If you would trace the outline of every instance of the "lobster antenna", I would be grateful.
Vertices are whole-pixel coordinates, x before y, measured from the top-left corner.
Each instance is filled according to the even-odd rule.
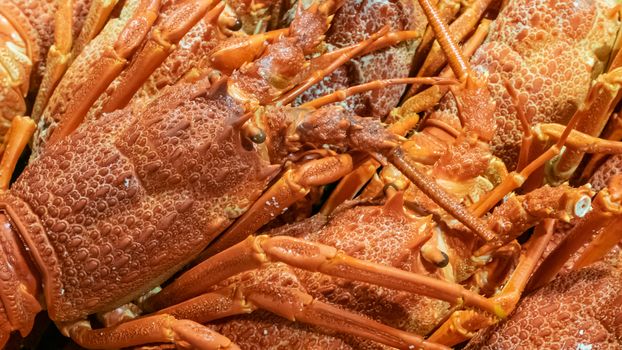
[[[429,0],[419,0],[420,5],[424,11],[427,18],[443,51],[447,56],[449,65],[458,79],[462,82],[466,81],[469,74],[470,68],[457,44],[450,35],[447,27],[441,19],[435,7],[431,4]]]
[[[320,97],[300,105],[300,107],[307,107],[316,108],[333,103],[342,101],[353,95],[363,93],[367,91],[385,88],[392,85],[405,84],[441,85],[446,85],[457,84],[458,82],[454,79],[438,77],[412,77],[410,78],[398,78],[381,80],[377,80],[357,85],[344,89],[337,90],[329,94]]]

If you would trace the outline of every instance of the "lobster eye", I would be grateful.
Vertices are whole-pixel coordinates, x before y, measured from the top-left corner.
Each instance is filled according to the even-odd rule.
[[[250,140],[256,144],[260,144],[264,142],[266,140],[266,136],[265,132],[262,131],[264,130],[259,129],[259,131],[255,134],[250,137]]]
[[[243,125],[243,131],[242,129],[243,134],[247,139],[256,144],[262,144],[266,139],[266,133],[260,128],[250,123]]]
[[[449,262],[449,258],[447,254],[445,252],[441,251],[440,250],[441,256],[442,254],[443,259],[437,262],[436,261],[436,266],[440,268],[443,268],[447,266]]]
[[[242,22],[238,19],[236,19],[234,23],[228,28],[233,31],[237,31],[241,29],[242,27]]]

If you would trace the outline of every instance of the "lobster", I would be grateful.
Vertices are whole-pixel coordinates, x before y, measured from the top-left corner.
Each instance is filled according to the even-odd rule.
[[[480,115],[472,114],[473,118],[461,116],[452,120],[446,111],[437,112],[424,121],[429,124],[423,128],[423,133],[415,133],[411,136],[413,149],[416,153],[415,159],[425,164],[434,164],[432,175],[444,188],[463,197],[470,183],[477,180],[481,183],[482,178],[477,176],[477,168],[483,166],[479,174],[488,176],[488,183],[482,183],[483,188],[475,193],[466,193],[468,195],[465,199],[466,203],[474,203],[473,209],[477,215],[482,215],[492,208],[504,195],[517,188],[523,183],[525,178],[532,174],[534,170],[540,166],[548,159],[560,151],[563,139],[569,136],[568,146],[586,149],[585,145],[590,142],[601,145],[602,149],[607,148],[602,140],[593,139],[570,131],[573,125],[579,124],[578,130],[585,130],[593,126],[581,118],[596,116],[606,121],[610,107],[616,104],[615,99],[617,88],[608,86],[604,88],[598,84],[592,90],[591,101],[580,108],[564,133],[559,132],[564,128],[559,125],[554,133],[550,124],[543,125],[542,130],[536,130],[556,136],[558,143],[533,163],[528,163],[528,147],[521,151],[521,156],[519,160],[520,179],[513,173],[508,175],[503,166],[489,169],[485,168],[487,164],[492,165],[496,162],[490,162],[491,157],[484,152],[473,139],[469,141],[468,132],[474,132],[467,128],[475,126],[475,131],[485,142],[488,133],[495,130],[491,123]],[[475,315],[470,311],[456,313],[429,339],[453,344],[467,339],[469,334],[480,327],[491,324],[489,319]],[[525,287],[530,272],[535,266],[533,257],[543,253],[541,249],[533,249],[525,258],[521,257],[522,266],[516,268],[515,280],[509,280],[503,290],[499,295],[500,298],[508,298],[506,305],[510,311],[518,300],[517,297]],[[369,167],[365,165],[359,168],[356,173],[343,180],[334,196],[329,199],[325,207],[330,211],[335,205],[330,199],[337,198],[336,202],[355,192],[364,181],[359,178],[365,173],[363,179],[368,178]],[[492,74],[493,87],[495,83],[507,90],[507,93],[495,96],[503,96],[512,103],[512,108],[516,109],[522,124],[523,129],[528,130],[529,126],[525,104],[518,95],[510,80],[498,79]],[[615,21],[608,22],[607,15],[608,11],[603,4],[586,3],[584,8],[593,10],[599,6],[603,6],[600,13],[587,18],[589,23],[596,18],[596,23],[600,23],[598,19],[605,21],[605,25],[596,24],[593,28],[598,32],[606,27],[609,34],[603,37],[599,36],[598,41],[605,37],[605,41],[612,42],[615,27]],[[511,4],[501,12],[499,22],[508,21],[512,22],[515,14],[527,8],[526,4],[517,3]],[[367,192],[377,191],[388,185],[396,186],[405,183],[389,169],[384,170],[386,181],[373,187],[371,191],[367,188]],[[447,56],[453,59],[453,67],[457,77],[465,73],[464,64],[460,62],[460,55],[455,49]],[[485,97],[478,97],[474,100],[460,95],[457,100],[463,99],[472,104],[471,108],[477,109],[480,113],[487,107],[482,107],[487,101]],[[447,254],[449,248],[439,249],[431,249],[434,254],[429,258],[430,262],[441,262],[445,263]],[[431,195],[427,191],[423,197],[418,191],[414,195],[414,199],[408,201],[419,208],[425,206],[426,198]],[[504,232],[504,227],[513,227],[512,221],[497,220],[495,230],[500,233]],[[615,81],[618,72],[615,68],[602,80]],[[599,220],[592,216],[585,219],[586,225],[594,225]],[[487,248],[479,248],[477,255],[489,252],[493,249],[489,244]],[[457,144],[449,146],[441,146],[446,140],[456,139]],[[527,202],[518,202],[515,210],[524,210]],[[437,215],[446,215],[444,211],[439,211],[437,206],[430,211]],[[495,190],[482,198],[482,194],[496,184]],[[522,16],[519,21],[529,23],[530,17]],[[460,134],[460,127],[467,130],[467,138]],[[512,45],[518,46],[523,45],[522,41],[511,41]],[[503,240],[508,242],[517,235],[511,235]],[[458,256],[454,259],[465,261],[458,250]],[[542,39],[542,35],[535,33],[534,38]],[[505,26],[507,32],[512,32],[511,26]],[[455,242],[455,238],[451,237],[443,239]],[[491,45],[485,45],[481,50],[489,49]],[[455,103],[449,108],[455,111],[456,107]],[[447,245],[440,242],[435,243],[442,247]],[[466,107],[458,105],[458,111]],[[470,84],[477,89],[479,84]],[[462,248],[466,244],[462,243],[457,246]],[[522,79],[516,75],[511,79]],[[489,39],[495,38],[497,34],[493,34]],[[562,95],[562,99],[568,98],[568,95]],[[409,108],[408,101],[405,105],[405,109]],[[534,12],[536,17],[542,12]],[[616,67],[614,59],[611,67]],[[430,212],[429,204],[425,211]],[[467,250],[467,255],[470,255],[471,250]],[[586,96],[586,88],[582,94]],[[488,72],[489,66],[483,71]],[[516,162],[515,158],[509,165]],[[421,188],[420,183],[415,188]],[[495,89],[491,88],[494,96]],[[474,89],[469,87],[467,82],[467,89]],[[491,271],[484,271],[488,275]],[[475,65],[476,70],[481,68]],[[507,128],[500,131],[506,132]],[[571,6],[579,6],[577,3]],[[538,20],[532,23],[538,24]],[[486,59],[491,60],[489,55]],[[596,71],[600,70],[597,65]],[[546,90],[551,87],[545,86]],[[598,61],[593,59],[592,63]],[[569,13],[574,17],[574,13]],[[440,89],[434,87],[430,89]],[[372,171],[376,168],[372,166]],[[421,248],[431,248],[425,246]],[[516,249],[513,254],[517,254]],[[572,151],[565,152],[570,154]],[[488,255],[487,259],[492,258]],[[539,44],[534,46],[537,48]]]
[[[578,192],[577,200],[570,200],[564,197],[571,193],[562,186],[552,189],[545,187],[528,194],[524,197],[513,197],[494,211],[489,219],[490,227],[500,235],[504,241],[508,242],[524,232],[528,227],[536,224],[538,216],[544,214],[547,218],[556,217],[568,221],[572,215],[582,216],[586,214],[590,199],[586,199],[585,193]],[[483,156],[477,152],[478,148],[482,151],[477,142],[470,141],[467,133],[467,137],[457,138],[457,144],[449,148],[446,154],[442,155],[434,167],[438,178],[443,174],[443,181],[448,181],[447,176],[453,174],[455,184],[445,186],[454,189],[460,186],[465,187],[465,183],[470,183],[468,176],[473,173],[475,177],[487,168],[479,169],[481,161],[470,164],[464,161],[474,158],[481,158],[485,166],[490,158]],[[451,260],[457,275],[450,275],[443,271],[444,278],[461,281],[465,279],[464,275],[465,269],[468,273],[469,267],[459,266],[466,261],[468,266],[468,258],[472,255],[472,250],[468,249],[461,251],[455,247],[443,248],[448,245],[443,240],[456,244],[456,238],[448,235],[442,238],[435,239],[425,238],[425,242],[414,239],[421,252],[422,259],[441,268],[445,268]],[[543,246],[547,241],[542,239],[542,235],[538,234],[531,241],[534,247],[530,247],[529,253],[521,257],[519,263],[503,290],[495,296],[506,307],[508,312],[512,310],[517,302],[521,292],[524,288],[530,273],[534,269],[537,258],[542,252]],[[451,344],[464,340],[468,333],[481,327],[496,322],[471,310],[455,312],[429,339],[446,342]],[[200,267],[190,273],[190,277],[183,283],[183,277],[177,282],[153,299],[159,301],[158,307],[167,305],[163,300],[174,297],[179,294],[183,296],[196,295],[197,291],[188,290],[187,285],[200,284],[202,280],[211,280],[205,284],[215,283],[209,276],[215,272],[209,265],[223,266],[225,261],[229,262],[234,257],[242,255],[236,247],[231,249],[236,253],[226,251],[207,261],[204,266],[205,271],[200,271]],[[475,114],[467,108],[475,108],[479,111],[492,111],[478,104],[474,107],[467,105],[459,106],[458,110],[462,112],[471,112],[471,114],[462,115],[460,120],[464,122],[468,132],[478,132],[483,138],[488,135],[488,140],[492,139],[494,128],[488,126],[492,123],[492,118],[488,122],[480,116],[478,119],[473,118]],[[328,238],[319,238],[340,242],[356,242],[357,240],[342,240],[343,232],[349,232],[358,230],[357,225],[341,224],[346,228],[321,230],[319,235],[328,234]],[[247,323],[246,327],[253,327],[253,323],[234,321],[236,332],[246,333],[246,329],[240,325]],[[324,288],[328,288],[329,295],[341,284],[337,281],[330,281],[327,287],[320,288],[319,296]],[[463,93],[460,98],[471,103],[483,100],[485,105],[486,99],[474,99]],[[470,91],[475,91],[475,97],[487,96],[483,93],[478,93],[478,81],[470,83],[475,85],[476,89],[466,90],[467,95]],[[345,249],[354,251],[373,249],[365,245],[358,245],[354,247]],[[594,225],[599,220],[591,216],[585,219],[584,225]],[[411,201],[418,206],[425,205],[425,198],[421,197]],[[271,341],[280,341],[287,333],[282,329],[278,329],[279,338]],[[495,269],[499,269],[498,263],[494,262],[490,271],[497,274],[502,274]],[[555,213],[552,208],[556,208],[556,204],[563,208],[560,213]],[[262,341],[270,347],[270,337],[264,337]],[[383,244],[387,239],[375,239],[375,244]],[[477,198],[478,194],[467,193],[472,199]],[[384,258],[392,257],[399,253],[388,253]],[[368,308],[376,310],[365,303],[366,307],[353,306],[362,309]],[[292,229],[284,228],[286,234],[292,234]],[[478,242],[469,237],[467,239],[477,246]],[[453,167],[461,167],[459,172],[452,171]],[[255,278],[262,278],[261,277],[245,277],[251,279],[256,283]],[[485,276],[489,271],[484,270],[481,276]],[[494,281],[481,284],[500,282],[490,277]],[[478,283],[476,275],[475,277],[474,286]],[[600,193],[598,199],[607,194]],[[311,286],[317,288],[315,283],[311,282]],[[308,229],[312,225],[302,226]],[[488,262],[489,258],[484,258],[484,262]],[[373,220],[368,216],[358,215],[364,217]],[[431,327],[437,326],[433,321]],[[509,215],[511,219],[502,217]],[[449,221],[446,226],[452,226]],[[342,295],[337,290],[336,295]],[[401,203],[398,207],[403,210]],[[381,228],[386,225],[378,224]],[[244,246],[252,243],[245,242]],[[395,187],[395,180],[391,184]],[[486,285],[478,287],[483,289]],[[419,182],[416,187],[421,187]],[[460,252],[466,256],[460,256]],[[475,190],[481,191],[480,187]],[[351,222],[356,220],[350,218]],[[402,259],[402,255],[397,255]],[[302,277],[303,281],[307,277]],[[403,302],[408,306],[408,302]],[[541,209],[545,210],[539,213]],[[516,254],[516,251],[510,252]],[[500,177],[497,173],[496,177]]]
[[[18,262],[17,274],[25,287],[21,289],[19,299],[30,310],[25,314],[29,317],[39,309],[32,297],[40,287],[37,272],[42,272],[46,290],[47,305],[54,320],[59,322],[65,333],[90,346],[122,346],[144,342],[175,341],[179,343],[188,342],[195,346],[205,346],[211,336],[225,346],[228,342],[195,323],[180,321],[164,314],[154,315],[121,324],[97,333],[84,321],[74,322],[87,314],[108,309],[134,299],[162,282],[205,247],[214,236],[231,224],[232,220],[245,211],[254,215],[244,215],[233,228],[242,226],[247,231],[255,231],[257,224],[249,225],[248,218],[263,222],[268,218],[281,212],[287,198],[298,198],[311,186],[331,182],[345,174],[352,166],[352,159],[346,154],[335,154],[334,149],[303,153],[303,158],[290,156],[311,145],[318,147],[330,143],[340,151],[348,149],[371,153],[380,160],[392,162],[414,182],[420,184],[421,177],[413,177],[417,172],[402,161],[399,150],[400,139],[384,130],[379,123],[357,117],[337,107],[323,107],[321,103],[313,109],[311,104],[295,109],[270,104],[276,101],[286,101],[296,94],[281,94],[299,81],[298,72],[286,69],[278,71],[288,76],[287,89],[283,89],[283,81],[269,75],[279,86],[269,85],[266,95],[257,95],[253,88],[264,83],[265,72],[258,68],[273,59],[278,47],[292,48],[291,44],[301,40],[289,31],[290,38],[286,40],[277,39],[274,46],[269,46],[264,57],[216,82],[204,72],[196,71],[177,81],[173,88],[166,88],[156,101],[138,101],[125,109],[96,117],[72,135],[74,125],[59,133],[64,127],[41,128],[56,134],[49,147],[5,196],[6,217],[8,221],[7,236],[11,242],[3,244],[3,251],[19,254],[12,255]],[[222,208],[215,204],[204,212],[195,211],[196,202],[177,201],[183,181],[171,171],[180,168],[190,172],[202,158],[200,153],[191,153],[195,160],[181,161],[182,152],[170,153],[170,144],[150,140],[173,140],[193,129],[196,123],[184,123],[183,109],[203,109],[205,105],[215,106],[201,122],[209,129],[215,124],[213,133],[207,133],[209,137],[218,136],[201,144],[217,163],[205,162],[208,176],[200,177],[196,181],[209,184],[210,195],[221,196],[224,190],[243,187],[242,191],[227,195],[227,202]],[[173,266],[140,277],[150,282],[132,292],[117,291],[123,298],[113,294],[104,286],[91,284],[94,275],[101,279],[101,270],[117,289],[117,277],[124,283],[130,283],[137,273],[131,274],[128,267],[136,268],[142,266],[135,257],[112,252],[127,249],[140,249],[140,242],[117,238],[119,230],[136,232],[135,237],[141,238],[145,222],[157,227],[153,232],[146,230],[142,238],[179,252],[185,259],[167,263]],[[245,252],[283,259],[294,266],[310,268],[330,268],[312,261],[311,266],[291,255],[293,247],[317,250],[328,257],[342,257],[326,246],[286,237],[271,239],[260,236],[235,247]],[[437,279],[416,279],[440,288],[434,289],[451,303],[464,301],[502,317],[497,304],[450,283],[442,284]],[[437,346],[399,330],[388,330],[375,322],[361,319],[351,313],[329,307],[322,309],[327,315],[345,317],[354,323],[399,336],[390,340],[380,339],[386,343],[403,347],[413,345],[433,347]],[[184,240],[170,233],[183,234],[183,229],[174,229],[178,220],[183,220],[183,212],[190,216],[194,213],[197,227],[192,232],[204,232],[206,225],[213,234],[200,237],[201,241]],[[108,234],[110,246],[96,246],[98,254],[112,246],[110,264],[102,267],[103,260],[92,259],[85,240],[100,240],[103,234]],[[68,274],[41,269],[41,266],[56,266],[49,260],[50,265],[43,265],[38,259],[52,259],[48,256],[60,256],[67,261],[85,261],[67,268]],[[148,192],[157,192],[163,196],[173,196],[160,207],[151,207],[139,200]],[[260,195],[284,163],[292,159],[305,162],[287,169],[282,179],[273,183],[273,188]],[[452,215],[458,216],[471,229],[489,237],[491,229],[482,228],[479,222],[453,210]],[[375,266],[384,273],[393,273],[406,277],[403,273],[390,268],[375,265],[345,258],[343,266]],[[192,300],[164,312],[186,315],[196,309],[197,300]],[[217,297],[219,302],[230,301],[232,294],[210,293],[203,296],[208,306],[222,306],[211,298]],[[443,266],[445,257],[437,251],[423,249],[424,259]],[[119,206],[134,204],[133,200],[147,206],[138,210],[136,215],[122,216]],[[129,339],[129,335],[138,328],[148,324],[156,326],[146,337]],[[9,322],[5,323],[7,333],[16,328],[25,333],[28,331],[28,321],[15,328],[14,314],[9,310]],[[56,180],[48,197],[33,194],[33,188]],[[92,306],[95,290],[105,292],[113,302]],[[275,311],[275,306],[262,301],[260,289],[258,294],[254,294],[254,305]],[[167,294],[161,292],[143,304],[148,308],[164,298]],[[229,154],[230,150],[244,158],[239,168],[229,167],[229,161],[240,159]],[[168,163],[150,163],[159,152],[169,155]],[[59,288],[51,283],[50,275],[64,278],[62,285],[74,288]],[[167,261],[167,254],[160,253],[146,258],[158,262]],[[51,239],[54,248],[39,246],[41,237]],[[207,214],[217,207],[225,214],[213,219]],[[321,302],[314,302],[297,306],[322,308]],[[184,290],[188,286],[183,277],[172,287],[181,286]],[[579,209],[586,207],[585,196],[579,195]],[[173,339],[159,335],[161,329],[169,330]],[[73,230],[82,226],[82,232],[72,233],[70,243],[68,225]],[[233,251],[223,251],[222,256],[241,257]],[[127,336],[115,345],[109,342],[117,336]],[[297,290],[294,296],[305,301],[310,300]],[[246,112],[254,111],[257,104],[266,106],[253,115]],[[63,312],[78,312],[62,319],[57,317]],[[218,282],[224,280],[223,275],[212,275],[212,280]],[[85,234],[84,228],[96,225],[98,229]],[[28,253],[19,245],[23,239],[29,249]],[[74,309],[74,302],[86,305],[80,310]],[[251,169],[262,169],[258,179]],[[90,290],[90,299],[78,294]],[[390,207],[400,201],[391,198],[388,203]],[[11,289],[12,285],[4,289],[7,294],[19,289]],[[286,317],[304,317],[299,314],[287,313]],[[71,270],[89,267],[93,272]],[[266,160],[278,165],[266,168]],[[410,285],[408,291],[423,292]],[[29,232],[44,232],[35,238]],[[320,78],[328,73],[322,69],[318,74]],[[145,150],[151,146],[159,151],[150,152]],[[128,147],[127,140],[140,147]],[[332,173],[326,171],[326,167],[339,170]],[[85,278],[85,290],[78,278]],[[249,289],[263,285],[260,280]],[[77,174],[68,180],[66,173]],[[68,89],[60,88],[59,93],[67,93]],[[378,283],[379,278],[364,281]],[[176,215],[166,215],[166,211],[176,212]],[[367,47],[379,39],[366,42]],[[273,244],[284,244],[282,250]],[[96,217],[87,217],[86,212],[92,213]],[[55,174],[52,180],[46,172]],[[107,182],[106,186],[99,186],[99,182]],[[80,213],[74,216],[74,206]],[[211,57],[218,58],[218,50]],[[76,199],[74,189],[81,196]],[[86,198],[95,199],[84,204]],[[81,221],[69,223],[65,219]],[[47,291],[57,287],[56,293]],[[172,293],[180,298],[183,293]],[[450,199],[442,204],[456,202]],[[392,283],[383,287],[396,287]],[[86,191],[83,199],[80,190]],[[372,340],[375,335],[366,333]],[[72,186],[81,180],[83,184]],[[341,277],[353,278],[353,274]],[[364,209],[352,208],[353,212]],[[338,126],[331,129],[325,125]],[[277,272],[283,272],[281,265]],[[66,303],[59,306],[59,300]],[[204,334],[199,340],[197,334]],[[346,58],[354,55],[351,51]]]
[[[333,144],[336,150],[355,150],[374,153],[393,162],[400,161],[399,140],[377,121],[359,117],[338,107],[292,108],[284,105],[300,92],[301,71],[278,66],[281,58],[298,68],[304,65],[304,54],[313,48],[326,28],[326,7],[312,6],[310,10],[301,12],[289,28],[289,36],[278,39],[258,59],[214,82],[208,70],[199,76],[189,76],[162,92],[157,99],[103,115],[97,120],[90,120],[74,132],[63,130],[63,125],[72,125],[73,119],[53,130],[49,145],[2,197],[7,238],[3,247],[8,276],[2,292],[5,318],[3,340],[15,329],[26,335],[32,327],[34,315],[42,308],[36,296],[43,293],[48,314],[68,336],[87,347],[131,346],[144,343],[173,341],[201,348],[233,346],[228,341],[196,323],[177,319],[167,314],[149,316],[100,331],[91,329],[85,316],[110,309],[137,298],[163,282],[200,252],[214,238],[255,202],[292,153],[303,152],[306,147]],[[352,158],[347,154],[325,151],[305,157],[305,163],[285,173],[267,192],[299,191],[305,187],[331,182],[352,168]],[[458,286],[446,285],[434,279],[390,269],[374,278],[383,286],[418,291],[449,289],[442,297],[452,302],[461,300],[495,313],[495,304]],[[408,347],[414,345],[435,346],[405,332],[393,331],[400,339],[379,339],[386,343]],[[387,28],[351,49],[328,69],[333,69],[381,38]],[[276,74],[293,74],[288,85],[264,75],[266,66]],[[308,35],[300,29],[314,23],[319,32]],[[313,84],[323,76],[312,75],[302,86]],[[431,83],[451,83],[451,80],[414,79]],[[383,325],[368,321],[364,325],[380,331]],[[39,195],[31,190],[41,186],[50,190]],[[367,267],[380,271],[380,265],[364,262]],[[345,259],[347,264],[357,264],[361,260]],[[328,313],[341,314],[345,312],[329,308]],[[360,334],[375,339],[375,332]],[[180,162],[183,153],[193,156]],[[177,253],[168,255],[165,245]],[[279,100],[283,105],[265,104]],[[51,178],[50,173],[66,174]],[[290,56],[281,57],[284,49]],[[357,316],[346,314],[353,321]]]
[[[523,299],[510,319],[477,334],[467,348],[499,348],[504,349],[519,346],[542,346],[545,339],[549,345],[569,346],[575,348],[588,347],[607,348],[618,347],[620,343],[618,319],[620,314],[619,267],[620,250],[619,245],[620,238],[619,225],[622,218],[621,194],[622,176],[618,167],[618,173],[607,178],[606,185],[595,200],[595,209],[590,213],[591,219],[585,222],[577,222],[562,233],[559,227],[550,226],[548,252],[535,271],[526,289],[532,293]],[[508,334],[508,329],[517,328],[531,331]],[[552,235],[562,235],[561,239],[557,243]],[[553,279],[557,273],[561,273],[557,278]]]

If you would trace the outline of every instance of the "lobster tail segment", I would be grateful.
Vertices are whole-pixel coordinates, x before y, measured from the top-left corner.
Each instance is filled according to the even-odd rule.
[[[32,329],[36,314],[43,309],[36,297],[41,294],[41,283],[33,263],[29,257],[28,250],[18,235],[18,228],[6,213],[0,213],[0,347],[4,346],[11,332],[18,331],[25,337]],[[4,204],[0,199],[0,205]]]

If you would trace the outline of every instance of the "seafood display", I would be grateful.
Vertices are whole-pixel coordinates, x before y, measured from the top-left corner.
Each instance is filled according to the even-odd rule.
[[[0,5],[0,345],[5,348],[49,348],[52,337],[59,348],[310,349],[407,349],[622,348],[620,283],[622,224],[622,140],[620,113],[622,3],[615,0],[550,1],[546,0],[261,0],[5,0]]]

